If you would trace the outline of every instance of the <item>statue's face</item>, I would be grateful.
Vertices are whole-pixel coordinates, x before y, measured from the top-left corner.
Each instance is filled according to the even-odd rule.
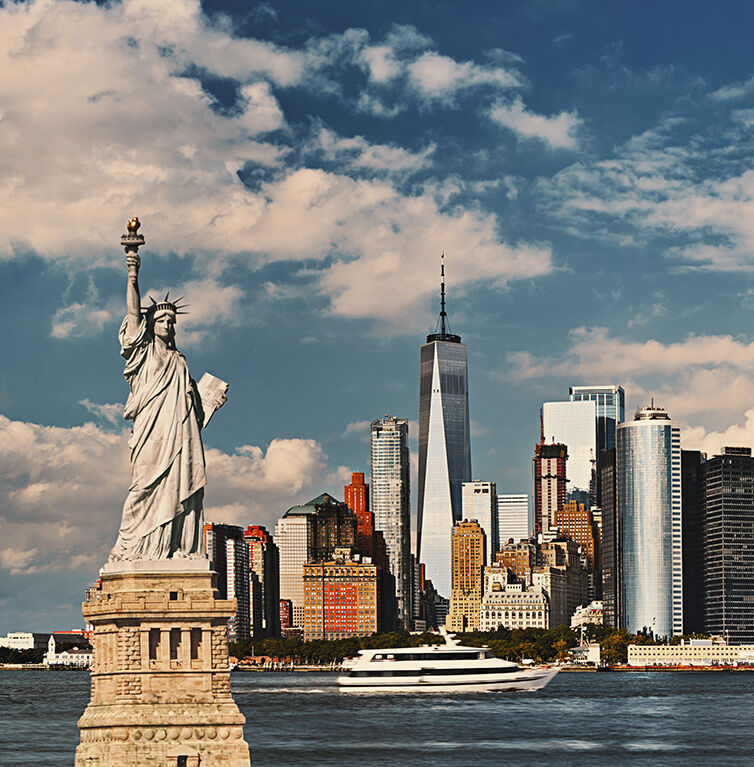
[[[162,311],[154,317],[154,328],[153,330],[155,337],[159,338],[169,345],[173,343],[175,336],[175,329],[176,319],[175,314],[169,311]]]

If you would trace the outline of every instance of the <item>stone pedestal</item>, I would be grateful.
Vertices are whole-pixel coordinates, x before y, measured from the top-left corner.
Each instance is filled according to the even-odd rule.
[[[83,607],[84,619],[94,627],[90,702],[79,722],[82,740],[76,751],[75,767],[250,767],[249,748],[243,737],[244,718],[231,696],[225,627],[235,608],[235,600],[217,600],[214,588],[215,573],[209,570],[208,560],[182,560],[142,561],[107,564],[101,572],[99,587],[88,590]]]

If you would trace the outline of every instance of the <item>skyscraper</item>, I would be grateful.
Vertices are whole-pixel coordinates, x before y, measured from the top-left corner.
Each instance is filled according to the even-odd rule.
[[[682,450],[682,531],[683,553],[682,561],[683,571],[683,626],[685,634],[705,633],[704,616],[705,588],[704,537],[705,503],[705,468],[706,454],[699,451]]]
[[[371,471],[372,505],[375,529],[382,533],[387,550],[389,570],[394,578],[398,626],[407,630],[411,628],[412,604],[412,577],[410,555],[410,483],[408,437],[408,421],[387,415],[371,423]]]
[[[624,627],[633,632],[649,629],[658,637],[681,634],[683,628],[682,503],[680,429],[663,409],[652,405],[636,411],[635,421],[620,423],[617,428],[617,458],[618,502],[622,566],[622,606]]]
[[[356,545],[357,525],[355,514],[342,502],[338,501],[326,492],[306,503],[290,508],[278,522],[275,529],[275,540],[279,549],[280,599],[292,601],[293,627],[303,629],[305,616],[304,607],[305,594],[303,576],[305,563],[325,561],[332,558],[336,548],[354,549]]]
[[[535,454],[533,458],[534,469],[535,526],[537,534],[546,533],[555,528],[557,512],[563,508],[566,500],[566,464],[568,457],[567,446],[563,444],[546,444],[540,443],[535,446]]]
[[[465,519],[475,519],[485,532],[487,544],[487,552],[484,564],[490,563],[499,549],[498,509],[496,487],[495,482],[481,481],[464,482],[462,488],[462,512]]]
[[[450,333],[445,308],[444,265],[442,266],[441,309],[436,332],[427,336],[427,343],[421,347],[420,362],[418,506],[417,555],[426,567],[426,575],[440,595],[448,595],[451,589],[451,536],[454,522],[461,519],[461,487],[463,482],[471,480],[471,462],[468,389],[467,351],[460,336]]]
[[[602,584],[603,617],[606,625],[617,627],[622,625],[621,592],[621,560],[620,529],[618,512],[616,465],[616,448],[603,452],[600,467],[600,491],[599,502],[602,518],[602,530],[600,544],[600,557]]]
[[[567,500],[574,500],[589,506],[596,504],[596,462],[598,446],[597,441],[597,407],[595,402],[590,400],[583,401],[545,402],[542,407],[542,421],[543,437],[546,442],[566,444],[568,450],[567,475]]]
[[[704,569],[705,591],[704,595],[705,631],[725,637],[732,644],[754,644],[754,604],[751,599],[754,592],[754,486],[754,461],[750,448],[725,447],[722,454],[710,458],[703,466],[705,478],[704,543]]]
[[[236,612],[228,622],[227,633],[229,641],[244,641],[249,638],[251,629],[249,564],[249,551],[243,535],[243,528],[237,526],[209,522],[204,524],[204,548],[212,569],[217,572],[216,588],[223,599],[237,599]]]
[[[616,447],[616,432],[617,424],[625,420],[625,392],[621,386],[609,385],[605,386],[574,386],[569,388],[570,401],[593,401],[596,405],[597,431],[597,454]]]
[[[255,611],[254,592],[258,598],[259,628],[264,636],[275,637],[280,635],[279,604],[279,551],[271,535],[264,526],[249,525],[244,532],[244,538],[249,547],[249,566],[252,577],[250,588],[252,592],[252,615]],[[259,587],[254,588],[254,576]],[[255,628],[253,618],[251,628]]]
[[[279,592],[281,603],[290,603],[290,624],[286,628],[281,622],[281,629],[303,628],[305,595],[303,577],[303,566],[311,560],[313,549],[313,509],[310,511],[304,507],[292,507],[276,524],[274,536],[279,552]]]
[[[498,494],[498,531],[499,543],[498,548],[511,539],[517,541],[529,538],[532,532],[532,522],[530,516],[530,509],[529,496],[525,494]]]
[[[357,549],[362,556],[373,557],[374,539],[374,516],[370,510],[369,497],[369,485],[364,482],[364,472],[352,472],[352,482],[344,487],[344,500],[349,509],[355,514],[357,522]]]
[[[486,543],[484,531],[476,520],[466,520],[456,524],[452,533],[452,585],[450,607],[446,623],[448,631],[479,631],[480,612],[483,586],[483,575]]]

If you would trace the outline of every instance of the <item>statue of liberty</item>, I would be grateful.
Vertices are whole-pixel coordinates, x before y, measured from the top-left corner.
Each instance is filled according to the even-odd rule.
[[[204,376],[199,388],[190,375],[186,359],[175,347],[175,324],[182,307],[166,295],[164,300],[142,308],[138,279],[140,264],[138,248],[145,240],[138,232],[139,221],[134,217],[128,224],[128,234],[123,237],[128,273],[126,297],[127,313],[119,332],[122,356],[126,359],[124,375],[130,386],[130,395],[125,405],[124,418],[134,421],[129,446],[131,451],[132,479],[124,505],[118,538],[110,554],[110,561],[203,557],[203,500],[206,477],[201,431],[211,416],[226,400],[227,385],[212,376]],[[203,400],[200,391],[205,380],[209,380]]]

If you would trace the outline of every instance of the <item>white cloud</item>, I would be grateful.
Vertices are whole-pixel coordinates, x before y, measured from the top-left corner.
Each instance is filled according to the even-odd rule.
[[[159,302],[169,291],[171,301],[183,296],[182,305],[186,305],[186,314],[182,314],[177,318],[176,329],[176,344],[179,348],[195,346],[203,342],[218,326],[239,324],[245,293],[238,287],[233,285],[222,285],[212,278],[201,280],[188,281],[169,289],[163,288],[146,291],[142,299],[143,306],[150,304],[146,296],[153,295]]]
[[[299,80],[303,73],[302,55],[280,51],[269,44],[235,38],[212,27],[201,11],[198,1],[126,2],[103,5],[61,1],[53,3],[38,1],[0,6],[0,102],[3,106],[3,129],[0,133],[0,225],[5,236],[0,252],[8,256],[15,249],[32,249],[44,256],[84,258],[88,263],[109,262],[118,251],[117,240],[128,216],[138,213],[144,221],[149,249],[245,250],[249,226],[225,226],[225,221],[247,221],[256,198],[245,191],[235,172],[248,160],[274,162],[279,150],[256,137],[283,124],[282,113],[264,77],[286,85]],[[189,65],[241,81],[239,111],[231,115],[218,114],[198,81],[181,75]],[[228,237],[241,229],[244,236]],[[158,218],[161,226],[148,226]]]
[[[27,550],[18,550],[11,548],[6,548],[0,551],[0,567],[9,570],[10,574],[30,574],[36,570],[30,563],[36,558],[39,549],[35,547]]]
[[[675,418],[688,425],[709,427],[738,422],[741,413],[749,409],[754,389],[754,344],[728,336],[690,336],[679,342],[663,343],[654,339],[643,341],[630,341],[612,336],[606,328],[581,328],[570,331],[570,345],[562,355],[554,357],[536,357],[526,352],[509,353],[509,374],[516,382],[554,377],[570,379],[574,383],[597,380],[623,385],[635,406],[645,404],[651,396]]]
[[[95,403],[87,398],[79,401],[79,404],[86,408],[89,412],[96,416],[100,421],[113,426],[122,426],[124,421],[123,414],[124,407],[122,403],[101,404]]]
[[[575,112],[562,112],[557,115],[549,117],[536,114],[527,109],[519,98],[511,103],[497,103],[490,111],[491,118],[497,123],[509,129],[523,139],[538,139],[544,142],[554,149],[576,149],[578,144],[577,135],[582,122]]]
[[[309,151],[319,151],[327,160],[340,162],[354,170],[365,169],[378,172],[405,173],[415,172],[429,165],[431,156],[437,147],[432,143],[418,152],[414,152],[392,144],[372,144],[360,135],[349,138],[341,137],[324,126],[320,126],[309,146]]]
[[[419,317],[428,321],[421,304],[434,289],[435,268],[426,268],[442,249],[459,254],[465,268],[456,270],[455,285],[486,280],[497,285],[550,272],[549,248],[524,244],[508,245],[501,240],[496,217],[475,210],[441,208],[430,187],[407,196],[389,181],[363,177],[411,173],[431,163],[433,144],[414,152],[392,144],[372,144],[362,137],[332,139],[334,153],[347,159],[344,175],[283,167],[287,152],[266,138],[269,132],[287,126],[272,89],[334,76],[345,63],[352,67],[370,41],[365,29],[313,40],[299,52],[236,36],[203,16],[198,0],[126,0],[109,4],[32,1],[0,7],[0,100],[4,110],[0,137],[0,228],[8,239],[0,244],[0,256],[32,250],[49,259],[67,259],[77,268],[106,264],[123,269],[118,242],[128,216],[139,213],[147,242],[144,253],[167,252],[213,258],[219,275],[223,256],[247,257],[253,265],[283,260],[319,261],[318,286],[336,316],[381,319],[384,329],[398,329]],[[422,99],[441,100],[464,89],[484,85],[506,90],[520,81],[513,70],[454,60],[426,51],[428,41],[412,28],[397,27],[384,38]],[[229,322],[242,297],[237,288],[203,285],[204,310],[197,302],[179,327],[179,343],[197,344],[209,322]],[[121,310],[90,297],[61,306],[53,321],[53,335],[62,339],[92,335],[117,318]],[[237,80],[240,95],[236,111],[219,111],[198,80],[184,76],[191,69]],[[248,162],[279,166],[253,190],[244,186],[237,173]],[[280,141],[294,134],[278,130]]]
[[[333,315],[355,318],[378,318],[387,332],[415,332],[416,322],[429,322],[432,314],[423,303],[437,291],[437,257],[443,250],[448,254],[451,285],[484,282],[502,287],[510,281],[545,275],[553,269],[549,247],[524,244],[509,245],[500,241],[496,216],[463,209],[442,211],[431,190],[407,198],[386,181],[356,180],[316,170],[300,170],[265,188],[269,201],[255,225],[255,245],[269,260],[323,258],[334,253],[352,256],[350,260],[336,260],[320,277],[320,289],[330,298]],[[287,226],[288,221],[297,221],[297,227]]]
[[[650,237],[661,236],[664,241],[653,246],[687,270],[752,271],[754,263],[754,171],[749,170],[751,110],[734,110],[723,131],[718,117],[710,128],[693,133],[689,117],[666,116],[653,128],[633,137],[617,150],[614,157],[592,163],[576,163],[537,185],[542,199],[549,200],[556,213],[569,224],[570,231],[591,234],[595,231],[607,237],[633,239],[634,235],[646,242]]]
[[[371,422],[366,420],[348,423],[342,435],[347,436],[353,434],[364,434],[370,430]]]
[[[427,51],[407,66],[410,85],[425,99],[451,102],[459,90],[485,85],[497,88],[508,89],[520,87],[522,83],[516,72],[498,67],[491,67],[470,62],[458,62],[450,57]]]
[[[0,521],[4,547],[0,554],[0,566],[15,573],[85,569],[93,573],[105,560],[117,533],[122,505],[130,480],[128,430],[114,433],[90,423],[74,428],[50,427],[12,420],[0,415]],[[271,527],[287,508],[319,493],[325,483],[343,475],[343,466],[331,473],[322,446],[313,439],[275,439],[265,448],[244,445],[231,455],[210,447],[206,451],[208,482],[205,500],[208,518],[240,524],[260,523]]]
[[[80,338],[90,337],[99,334],[107,323],[111,321],[113,317],[110,311],[102,307],[93,306],[83,302],[74,302],[56,310],[52,320],[51,336],[59,339]]]

